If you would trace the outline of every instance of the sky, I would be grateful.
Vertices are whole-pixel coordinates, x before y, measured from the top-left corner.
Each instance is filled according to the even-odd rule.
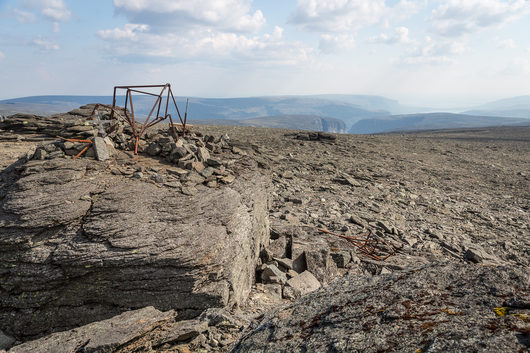
[[[0,0],[0,99],[37,95],[111,95],[114,85],[171,83],[175,95],[202,97],[240,97],[274,95],[339,94],[365,94],[385,96],[409,105],[439,107],[468,106],[503,98],[530,94],[530,0],[215,0]]]

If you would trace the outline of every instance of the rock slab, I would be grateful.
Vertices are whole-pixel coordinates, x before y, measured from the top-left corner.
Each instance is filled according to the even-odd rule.
[[[0,202],[0,330],[19,340],[25,340],[109,318],[128,310],[152,306],[162,311],[177,310],[181,320],[196,317],[206,308],[231,306],[243,301],[250,291],[261,246],[268,243],[268,178],[259,173],[251,164],[239,170],[240,176],[232,184],[216,189],[203,188],[196,195],[186,196],[175,190],[111,174],[102,163],[96,161],[55,159],[28,162],[7,180],[12,180]]]
[[[165,325],[172,324],[175,320],[175,314],[173,311],[161,312],[152,307],[148,307],[138,310],[126,312],[112,318],[98,322],[92,323],[76,329],[52,334],[44,338],[19,345],[12,348],[8,353],[46,353],[50,352],[59,353],[84,352],[86,353],[95,352],[115,352],[121,347],[133,342],[137,339]]]
[[[330,285],[297,300],[266,315],[256,327],[242,338],[232,352],[449,352],[527,352],[530,345],[529,328],[530,300],[530,274],[523,268],[494,267],[460,264],[444,264],[434,263],[416,270],[403,271],[377,277],[349,276],[334,281]]]
[[[305,271],[300,274],[292,278],[287,281],[287,285],[294,289],[295,293],[300,296],[307,294],[316,290],[320,288],[321,286],[320,282],[318,281],[312,273],[308,271]]]

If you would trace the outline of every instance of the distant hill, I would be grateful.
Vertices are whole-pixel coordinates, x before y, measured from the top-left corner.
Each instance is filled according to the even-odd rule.
[[[50,115],[69,111],[79,107],[79,106],[91,103],[95,103],[112,104],[112,96],[78,96],[56,95],[52,95],[48,96],[38,96],[24,97],[5,100],[0,101],[0,115],[11,115],[17,113],[26,113],[40,115]]]
[[[240,120],[228,119],[200,119],[192,121],[195,124],[223,125],[236,126],[245,126],[260,127],[277,128],[301,130],[307,130],[339,133],[343,133],[347,132],[345,123],[339,119],[309,115],[279,115],[277,116],[271,116],[247,119]]]
[[[428,113],[426,114],[419,114],[397,115],[359,120],[350,128],[349,133],[360,134],[367,134],[413,130],[426,130],[439,129],[497,126],[530,125],[530,119],[481,116],[475,116],[462,114],[442,113]]]
[[[472,108],[463,112],[463,114],[478,115],[486,116],[509,117],[530,118],[530,95],[528,96],[521,96],[504,99],[492,102]]]
[[[325,94],[321,95],[308,96],[352,104],[364,109],[383,112],[386,111],[394,115],[397,114],[417,113],[424,112],[432,112],[434,108],[422,107],[415,107],[402,105],[396,100],[389,99],[381,96],[367,95],[353,95],[331,94]]]

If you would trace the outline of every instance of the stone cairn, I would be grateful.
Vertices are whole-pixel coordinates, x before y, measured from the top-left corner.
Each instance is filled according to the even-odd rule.
[[[0,126],[2,130],[20,133],[37,133],[60,138],[54,142],[42,142],[28,158],[35,160],[45,160],[59,158],[90,158],[104,161],[125,153],[131,161],[134,156],[130,151],[134,151],[135,140],[132,128],[120,119],[110,120],[110,110],[101,109],[100,119],[93,119],[92,113],[96,104],[88,104],[68,113],[46,117],[24,114],[16,114],[9,117]],[[176,140],[167,130],[162,129],[160,124],[146,130],[138,142],[138,153],[162,159],[176,167],[165,169],[172,176],[165,178],[154,170],[140,166],[112,169],[113,174],[122,174],[133,178],[150,180],[171,187],[181,187],[184,194],[196,194],[195,186],[202,184],[208,187],[217,187],[220,183],[229,184],[235,180],[234,173],[227,167],[231,164],[218,158],[221,152],[230,148],[227,135],[217,137],[190,132]]]

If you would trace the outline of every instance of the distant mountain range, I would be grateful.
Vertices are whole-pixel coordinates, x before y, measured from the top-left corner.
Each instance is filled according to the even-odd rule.
[[[472,108],[462,113],[466,114],[488,116],[511,117],[530,118],[530,96],[520,96],[496,101]]]
[[[413,107],[401,105],[398,101],[379,96],[367,95],[336,95],[325,94],[305,96],[283,96],[232,98],[190,98],[189,118],[196,124],[206,123],[316,130],[357,133],[376,133],[394,131],[464,127],[477,127],[522,124],[530,121],[530,96],[516,97],[497,101],[464,110],[461,114],[443,113],[433,113],[433,109],[426,107]],[[49,115],[65,112],[86,104],[93,103],[111,104],[112,96],[60,96],[36,96],[11,99],[0,101],[0,115],[10,115],[16,113],[26,113]],[[147,115],[153,103],[152,97],[134,96],[135,111],[140,120]],[[176,97],[180,111],[184,110],[186,97]],[[123,105],[124,97],[118,97],[118,104]],[[171,111],[173,117],[177,112]]]
[[[349,133],[356,134],[369,134],[390,132],[416,130],[429,130],[459,128],[471,128],[491,126],[519,126],[526,125],[530,126],[530,119],[497,117],[447,113],[427,113],[423,114],[417,114],[397,115],[360,120],[350,128]]]

